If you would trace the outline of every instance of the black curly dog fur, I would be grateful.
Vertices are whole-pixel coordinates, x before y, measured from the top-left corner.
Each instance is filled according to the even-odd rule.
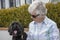
[[[13,36],[12,39],[13,40],[26,40],[27,36],[27,35],[24,31],[24,29],[20,23],[18,22],[13,22],[8,29],[9,34]]]

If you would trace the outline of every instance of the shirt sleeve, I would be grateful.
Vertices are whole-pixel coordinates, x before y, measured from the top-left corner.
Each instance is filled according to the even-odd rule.
[[[49,39],[52,40],[59,40],[59,31],[56,24],[52,25],[49,31]]]

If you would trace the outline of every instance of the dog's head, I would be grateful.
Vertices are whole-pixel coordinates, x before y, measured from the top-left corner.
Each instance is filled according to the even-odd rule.
[[[24,29],[20,23],[18,22],[15,22],[11,23],[11,24],[8,30],[8,32],[11,33],[9,34],[14,36],[18,35],[22,35],[22,34],[24,30]]]

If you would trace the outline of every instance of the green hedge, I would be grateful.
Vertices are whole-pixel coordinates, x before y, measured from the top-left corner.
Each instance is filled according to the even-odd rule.
[[[47,16],[56,22],[58,27],[60,28],[60,3],[55,4],[51,3],[47,3],[49,4],[46,4],[47,10],[48,8],[48,12]]]
[[[16,8],[4,9],[0,10],[0,27],[8,27],[10,24],[11,23],[14,21],[16,21],[21,22],[24,27],[27,27],[31,20],[29,19],[31,19],[29,14],[27,10],[28,6],[27,4],[25,5],[24,5],[18,8]]]
[[[17,21],[21,22],[24,27],[28,27],[29,23],[32,21],[30,17],[30,15],[27,10],[29,5],[26,4],[26,5],[21,6],[17,8],[4,9],[0,10],[0,27],[8,27],[12,21]],[[47,3],[46,6],[48,10],[47,16],[56,22],[59,28],[60,28],[60,3],[55,4],[49,3]]]

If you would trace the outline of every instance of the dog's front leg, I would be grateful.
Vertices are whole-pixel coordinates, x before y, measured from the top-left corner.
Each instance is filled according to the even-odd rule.
[[[23,36],[23,40],[26,40],[27,39],[27,35],[24,31]]]
[[[13,35],[12,40],[16,40],[18,39],[14,36]]]

